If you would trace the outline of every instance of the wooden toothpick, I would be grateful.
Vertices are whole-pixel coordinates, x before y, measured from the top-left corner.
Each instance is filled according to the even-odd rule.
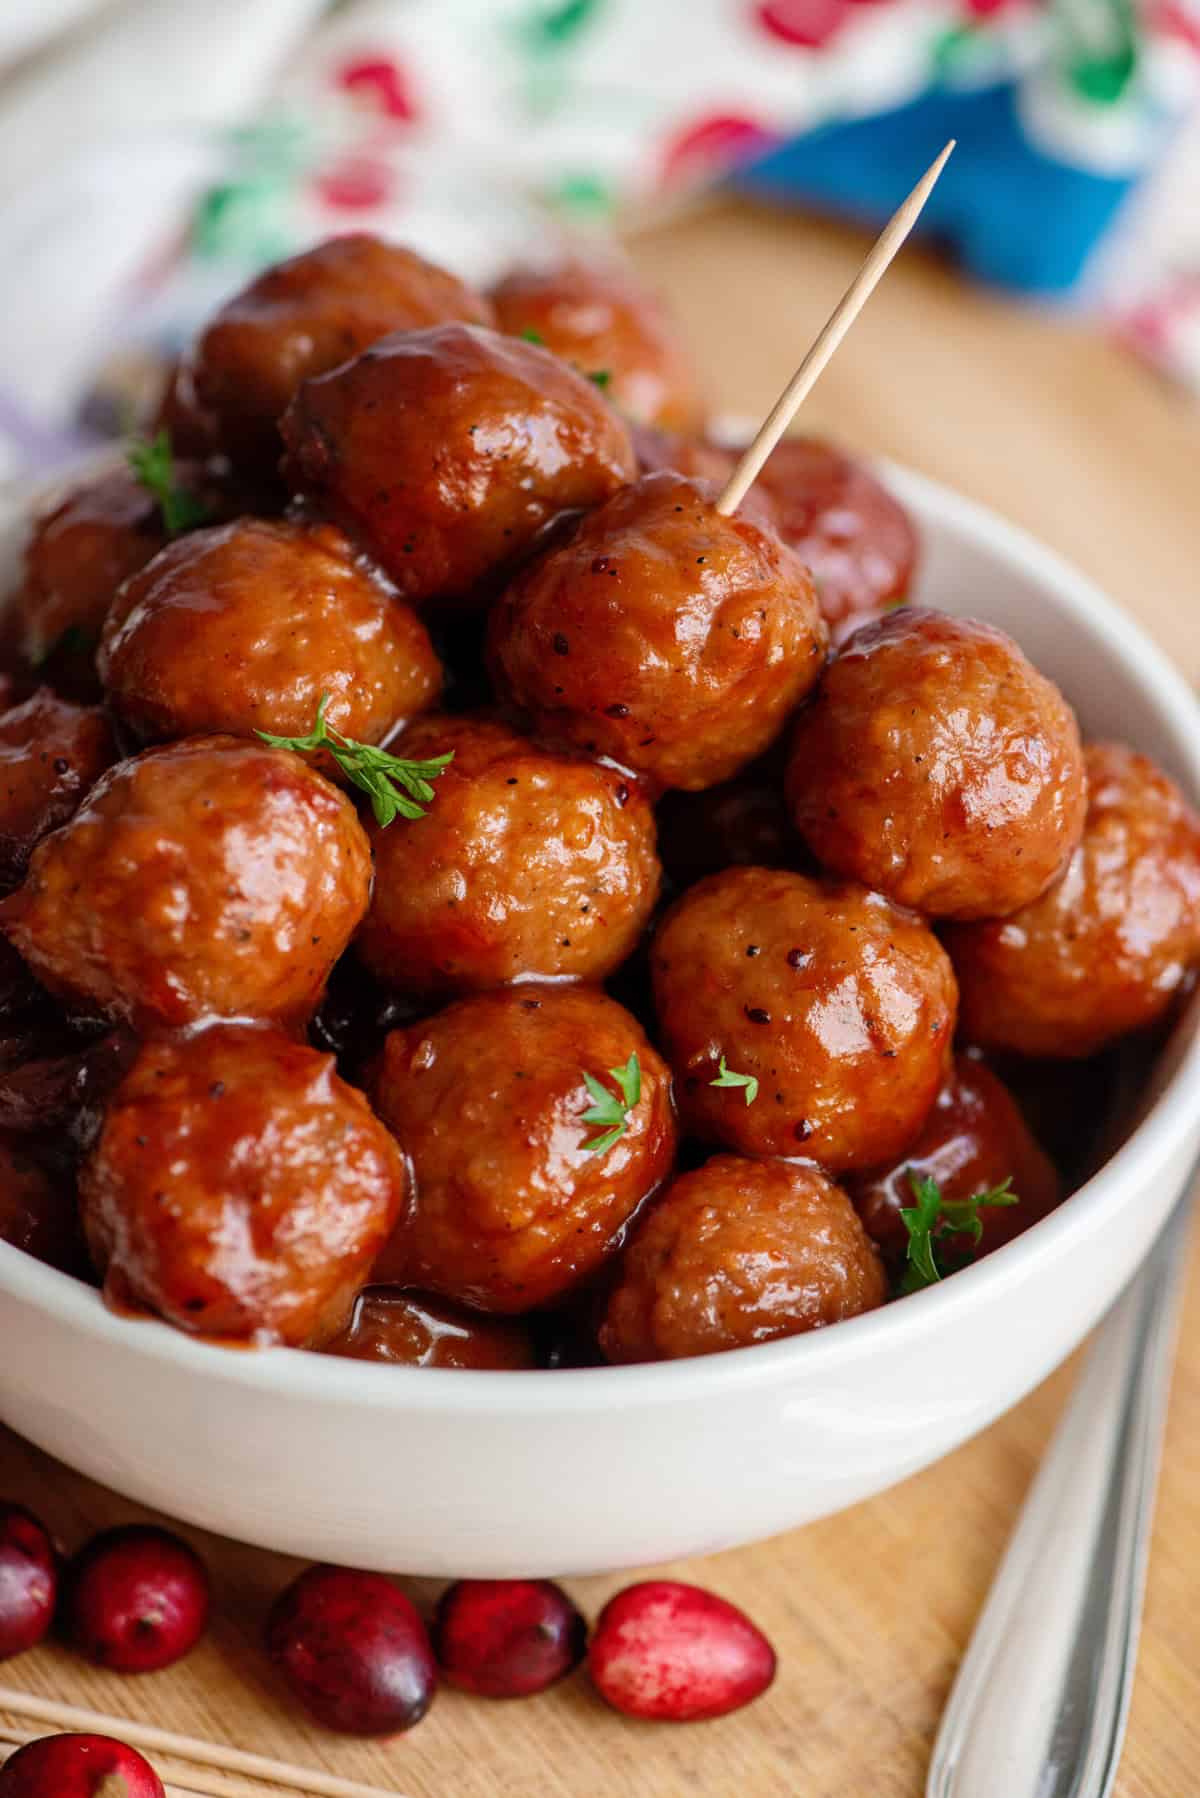
[[[50,1726],[54,1732],[79,1732],[114,1737],[134,1747],[190,1766],[185,1785],[175,1785],[182,1798],[265,1798],[272,1786],[318,1798],[400,1798],[395,1789],[368,1785],[312,1769],[182,1735],[128,1719],[43,1699],[18,1689],[0,1688],[0,1712]],[[0,1723],[0,1735],[11,1740],[14,1732]],[[260,1782],[257,1789],[245,1780]]]
[[[717,509],[726,516],[735,512],[781,437],[914,226],[956,143],[952,138],[889,221],[865,259],[859,271],[736,466],[717,501]]]

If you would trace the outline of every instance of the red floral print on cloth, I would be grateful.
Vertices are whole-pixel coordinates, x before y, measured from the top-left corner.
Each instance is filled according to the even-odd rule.
[[[664,185],[682,182],[697,183],[717,177],[726,169],[748,162],[778,146],[780,137],[762,124],[748,117],[729,114],[713,114],[690,122],[668,139],[662,154],[661,170]]]
[[[335,73],[335,87],[396,122],[411,123],[419,119],[420,113],[407,72],[393,57],[377,54],[358,56],[340,66]]]
[[[765,0],[753,7],[753,17],[758,27],[774,39],[795,48],[818,49],[830,42],[844,24],[850,8],[850,0]]]
[[[365,211],[381,206],[394,198],[397,178],[396,171],[383,159],[366,154],[349,154],[315,176],[313,186],[321,201],[330,208],[341,211]]]

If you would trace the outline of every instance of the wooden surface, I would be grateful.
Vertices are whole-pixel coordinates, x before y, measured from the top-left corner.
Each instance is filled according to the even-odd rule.
[[[743,1604],[774,1640],[782,1661],[775,1689],[748,1712],[720,1723],[677,1729],[633,1724],[604,1710],[581,1678],[527,1703],[497,1705],[446,1692],[416,1732],[387,1746],[351,1744],[307,1728],[279,1698],[256,1645],[262,1615],[294,1564],[191,1532],[215,1568],[218,1595],[212,1636],[182,1668],[132,1682],[94,1672],[52,1647],[3,1668],[8,1683],[354,1776],[411,1798],[919,1798],[938,1715],[1004,1541],[1073,1376],[1068,1367],[976,1442],[882,1498],[775,1542],[676,1569]],[[950,274],[909,251],[889,276],[804,412],[805,424],[906,461],[996,506],[1080,562],[1147,622],[1194,679],[1200,676],[1195,570],[1200,566],[1200,410],[1089,333],[962,288]],[[637,245],[639,260],[675,298],[718,404],[743,411],[765,408],[851,274],[863,246],[849,233],[730,209],[663,230]],[[1184,1798],[1200,1789],[1200,1561],[1200,1294],[1194,1272],[1173,1399],[1129,1743],[1117,1786],[1121,1798]],[[143,1514],[0,1432],[0,1492],[34,1504],[69,1544],[101,1524]],[[592,1614],[620,1580],[573,1581],[577,1600]]]

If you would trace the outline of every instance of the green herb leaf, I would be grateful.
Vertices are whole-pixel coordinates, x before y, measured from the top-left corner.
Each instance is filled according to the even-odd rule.
[[[583,1073],[584,1084],[594,1103],[582,1116],[583,1123],[604,1127],[601,1135],[584,1145],[585,1153],[600,1154],[611,1148],[627,1130],[627,1114],[639,1103],[641,1095],[641,1071],[637,1055],[635,1051],[624,1066],[608,1070],[608,1075],[618,1086],[620,1097],[616,1096],[588,1071]]]
[[[162,428],[152,441],[134,440],[127,451],[129,465],[138,480],[158,503],[167,533],[173,536],[208,522],[211,514],[201,500],[177,480],[169,433]]]
[[[521,331],[520,336],[522,340],[538,346],[544,346],[544,339],[538,331],[532,328],[526,328]]]
[[[589,372],[588,379],[601,389],[605,389],[612,383],[612,370],[604,369]]]
[[[717,1076],[709,1082],[710,1086],[721,1088],[743,1088],[746,1106],[753,1104],[758,1095],[759,1083],[757,1077],[738,1073],[728,1068],[723,1054],[719,1061],[719,1071]]]
[[[383,749],[348,738],[327,723],[326,714],[331,695],[325,691],[318,705],[314,729],[306,736],[285,737],[257,730],[256,735],[270,746],[302,753],[325,749],[349,780],[370,796],[374,815],[381,828],[385,828],[398,816],[411,820],[424,816],[425,808],[436,796],[429,782],[439,776],[453,759],[453,752],[422,762],[398,757]]]
[[[982,1238],[983,1222],[978,1213],[983,1209],[1017,1205],[1019,1198],[1011,1189],[1011,1175],[997,1186],[962,1201],[946,1201],[936,1180],[908,1169],[908,1179],[916,1202],[912,1208],[902,1208],[900,1214],[908,1233],[906,1265],[898,1287],[901,1293],[910,1293],[936,1283],[963,1264],[962,1260],[950,1260],[950,1246],[956,1237],[967,1236],[975,1248]]]

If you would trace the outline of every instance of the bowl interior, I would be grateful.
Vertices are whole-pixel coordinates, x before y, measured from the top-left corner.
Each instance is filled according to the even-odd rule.
[[[978,615],[1009,631],[1076,706],[1085,735],[1121,737],[1155,758],[1178,779],[1195,803],[1200,795],[1200,709],[1189,686],[1137,625],[1082,575],[1023,532],[969,501],[910,471],[886,465],[879,472],[917,518],[925,549],[913,599],[957,613]],[[721,1383],[784,1364],[829,1363],[895,1345],[929,1307],[958,1308],[978,1281],[1014,1280],[1042,1247],[1086,1226],[1081,1206],[1093,1180],[1055,1213],[1012,1244],[911,1304],[892,1306],[832,1330],[686,1363],[513,1375],[396,1368],[283,1350],[236,1355],[148,1321],[134,1325],[139,1348],[159,1359],[205,1370],[225,1382],[349,1395],[382,1406],[392,1400],[422,1409],[462,1403],[467,1409],[525,1404],[536,1388],[551,1406],[619,1402],[619,1391],[657,1387],[664,1395],[683,1381]],[[1152,1079],[1127,1149],[1154,1132],[1158,1141],[1181,1129],[1200,1101],[1200,1000],[1189,1006]],[[97,1293],[0,1242],[0,1284],[98,1338],[130,1330],[129,1322],[108,1313]],[[30,501],[28,489],[0,495],[0,595],[16,584]]]

